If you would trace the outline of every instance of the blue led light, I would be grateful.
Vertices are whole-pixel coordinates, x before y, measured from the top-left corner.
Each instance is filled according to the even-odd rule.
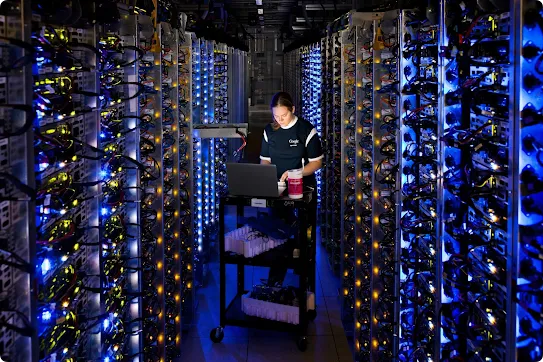
[[[105,330],[109,329],[110,323],[109,319],[104,319],[103,324],[103,329]]]
[[[41,269],[42,275],[44,275],[51,270],[51,263],[49,259],[44,259],[44,260],[41,265]]]
[[[42,316],[41,316],[43,321],[49,321],[51,319],[52,315],[50,311],[44,311],[43,313],[42,311]]]
[[[103,207],[101,210],[101,215],[104,216],[108,215],[109,214],[109,210],[107,208]]]

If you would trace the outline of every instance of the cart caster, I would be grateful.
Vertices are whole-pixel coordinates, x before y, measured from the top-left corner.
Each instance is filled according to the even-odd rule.
[[[210,333],[210,339],[215,343],[220,343],[224,337],[224,328],[220,327],[215,327],[217,328],[212,329]]]
[[[314,321],[316,318],[317,314],[316,310],[308,310],[307,314],[308,318],[310,321]]]
[[[297,341],[297,346],[300,351],[304,352],[306,351],[308,346],[308,342],[307,337],[300,337]]]

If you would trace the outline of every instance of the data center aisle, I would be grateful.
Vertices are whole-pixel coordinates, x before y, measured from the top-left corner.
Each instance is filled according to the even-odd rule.
[[[300,352],[297,348],[294,336],[287,333],[272,331],[265,331],[227,326],[225,330],[225,337],[221,343],[215,344],[210,340],[209,335],[212,328],[218,326],[219,320],[219,265],[217,261],[210,263],[210,273],[207,286],[200,289],[198,294],[199,304],[197,316],[197,324],[187,333],[183,337],[181,361],[208,362],[264,362],[268,361],[299,362],[309,361],[314,362],[352,362],[352,356],[341,320],[338,293],[338,278],[333,275],[328,266],[326,252],[318,239],[317,244],[317,295],[318,315],[315,321],[309,324],[309,344],[307,352]],[[254,267],[246,267],[245,284],[247,288],[267,276],[267,268]],[[235,281],[234,269],[227,270],[228,285],[233,288]],[[284,283],[289,284],[296,281],[297,277],[289,272]],[[227,301],[230,297],[227,292]]]

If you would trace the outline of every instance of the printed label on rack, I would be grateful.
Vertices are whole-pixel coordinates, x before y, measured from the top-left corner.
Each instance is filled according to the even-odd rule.
[[[150,62],[154,62],[154,56],[151,52],[150,54],[145,54],[142,58],[143,61]]]
[[[383,51],[381,54],[381,60],[385,60],[387,59],[394,58],[394,54],[391,52],[387,52]]]
[[[260,199],[252,198],[251,201],[251,207],[255,207],[264,208],[266,207],[266,200],[264,199]]]
[[[143,85],[148,87],[150,88],[154,88],[154,82],[152,81],[146,80],[148,81],[143,81],[142,83]]]
[[[137,102],[137,98],[136,100],[135,98],[128,101],[129,105],[129,112],[132,113],[136,112],[138,103]],[[137,82],[137,78],[136,75],[129,75],[127,78],[129,82]]]

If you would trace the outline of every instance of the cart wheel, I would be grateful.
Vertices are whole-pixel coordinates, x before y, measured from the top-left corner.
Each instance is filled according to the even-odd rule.
[[[314,321],[316,318],[317,314],[316,310],[308,310],[307,312],[308,318],[310,321]]]
[[[220,343],[224,337],[224,329],[221,327],[217,327],[213,329],[212,329],[210,333],[210,339],[215,343]]]
[[[300,351],[304,352],[306,351],[308,346],[308,342],[307,337],[300,337],[297,341],[297,346]]]

